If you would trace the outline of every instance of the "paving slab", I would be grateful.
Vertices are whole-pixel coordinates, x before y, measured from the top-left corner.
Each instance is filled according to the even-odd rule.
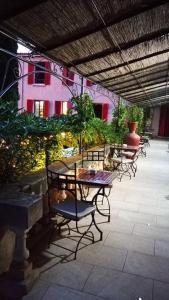
[[[99,300],[104,299],[102,298],[82,292],[79,292],[75,290],[56,285],[57,286],[52,285],[54,286],[50,286],[42,299],[43,300]]]
[[[142,213],[146,213],[155,215],[168,216],[169,216],[169,211],[168,207],[166,210],[166,207],[162,208],[164,207],[154,206],[139,206],[141,207],[137,210]]]
[[[128,272],[127,273],[140,275],[145,277],[154,279],[166,282],[169,282],[169,259],[150,255],[148,255],[136,252],[129,252],[127,256],[127,257],[124,268],[124,272]]]
[[[152,300],[152,296],[153,280],[147,279],[137,276],[107,269],[103,268],[95,267],[89,277],[85,285],[84,290],[86,292],[91,293],[104,298],[104,299],[117,300],[125,300],[138,299],[140,298],[144,300]]]
[[[165,257],[169,258],[169,242],[164,241],[160,240],[156,240],[155,243],[155,255],[163,257]]]
[[[49,269],[41,274],[41,280],[45,281],[49,283],[54,283],[72,288],[79,290],[81,290],[83,287],[93,267],[94,266],[84,263],[82,263],[77,261],[73,261],[71,262],[66,262],[55,265],[54,267]]]
[[[89,263],[94,265],[101,266],[118,270],[122,270],[124,265],[125,260],[127,255],[127,251],[124,249],[118,249],[110,247],[103,246],[101,245],[95,244],[90,247],[87,248],[89,249],[84,249],[79,252],[78,257],[78,261]]]
[[[138,211],[139,207],[140,206],[136,203],[134,203],[130,202],[132,203],[125,201],[114,200],[112,201],[111,202],[111,206],[112,210],[114,208],[118,209],[116,208],[129,211]]]
[[[29,294],[23,297],[23,300],[41,300],[45,294],[48,289],[50,285],[50,284],[41,280],[38,280],[33,287]]]
[[[156,281],[154,283],[154,287],[153,296],[154,296],[153,300],[168,300],[169,298],[169,284]]]
[[[157,226],[164,227],[169,227],[169,216],[157,216]]]
[[[124,220],[117,217],[115,218],[111,218],[111,222],[110,223],[106,223],[102,224],[103,231],[105,229],[111,231],[115,231],[125,233],[129,233],[129,234],[133,232],[134,227],[134,223],[125,221]]]
[[[134,235],[121,233],[115,232],[110,232],[105,240],[104,245],[114,247],[116,247],[120,249],[133,250],[147,254],[151,254],[154,255],[154,240],[152,239],[148,239],[140,237]]]
[[[169,232],[168,228],[164,228],[156,226],[150,225],[150,226],[142,224],[136,224],[133,231],[134,234],[146,237],[149,237],[155,239],[159,239],[169,241]]]
[[[127,221],[136,223],[140,223],[148,225],[148,224],[155,225],[156,225],[156,219],[157,219],[156,215],[147,214],[143,213],[134,212],[126,211],[122,211],[122,209],[119,213],[119,218],[120,218]]]

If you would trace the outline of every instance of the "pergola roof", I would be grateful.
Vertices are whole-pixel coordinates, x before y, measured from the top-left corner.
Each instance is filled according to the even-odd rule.
[[[13,1],[9,0],[1,0],[0,19],[0,30],[15,38],[17,38],[28,44],[29,43],[39,52],[43,53],[48,57],[78,71],[82,75],[98,83],[119,95],[132,102],[142,105],[156,105],[169,102],[169,89],[168,85],[169,71],[169,1],[151,0],[49,0],[17,0]]]

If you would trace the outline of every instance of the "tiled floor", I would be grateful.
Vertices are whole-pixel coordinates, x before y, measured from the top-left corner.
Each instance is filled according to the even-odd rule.
[[[41,276],[30,293],[22,299],[27,300],[84,300],[99,300],[103,299],[120,300],[169,300],[169,161],[168,142],[164,141],[151,140],[151,148],[147,148],[147,158],[140,157],[138,161],[138,169],[135,179],[123,178],[121,182],[115,181],[110,197],[111,207],[111,223],[103,223],[104,217],[97,216],[98,222],[103,231],[104,235],[103,241],[86,247],[78,252],[77,261],[61,262],[59,255],[65,254],[62,249],[52,245],[48,251],[43,254],[48,262],[41,267]],[[73,247],[73,241],[70,242],[61,240],[59,243]]]

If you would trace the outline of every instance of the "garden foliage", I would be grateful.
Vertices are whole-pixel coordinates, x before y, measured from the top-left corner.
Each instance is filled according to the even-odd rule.
[[[111,126],[104,121],[95,118],[92,100],[88,94],[84,94],[77,97],[72,98],[72,108],[67,115],[63,115],[44,118],[37,117],[32,113],[18,111],[15,104],[11,102],[0,100],[0,157],[0,182],[9,182],[14,181],[24,175],[38,170],[44,168],[46,163],[62,157],[62,151],[63,147],[72,147],[77,148],[81,142],[82,143],[81,147],[86,147],[110,140]]]

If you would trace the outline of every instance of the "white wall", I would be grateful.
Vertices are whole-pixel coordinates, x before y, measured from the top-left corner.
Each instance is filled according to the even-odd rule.
[[[153,134],[154,136],[158,136],[159,127],[160,113],[160,106],[153,108],[153,113],[152,124]]]

